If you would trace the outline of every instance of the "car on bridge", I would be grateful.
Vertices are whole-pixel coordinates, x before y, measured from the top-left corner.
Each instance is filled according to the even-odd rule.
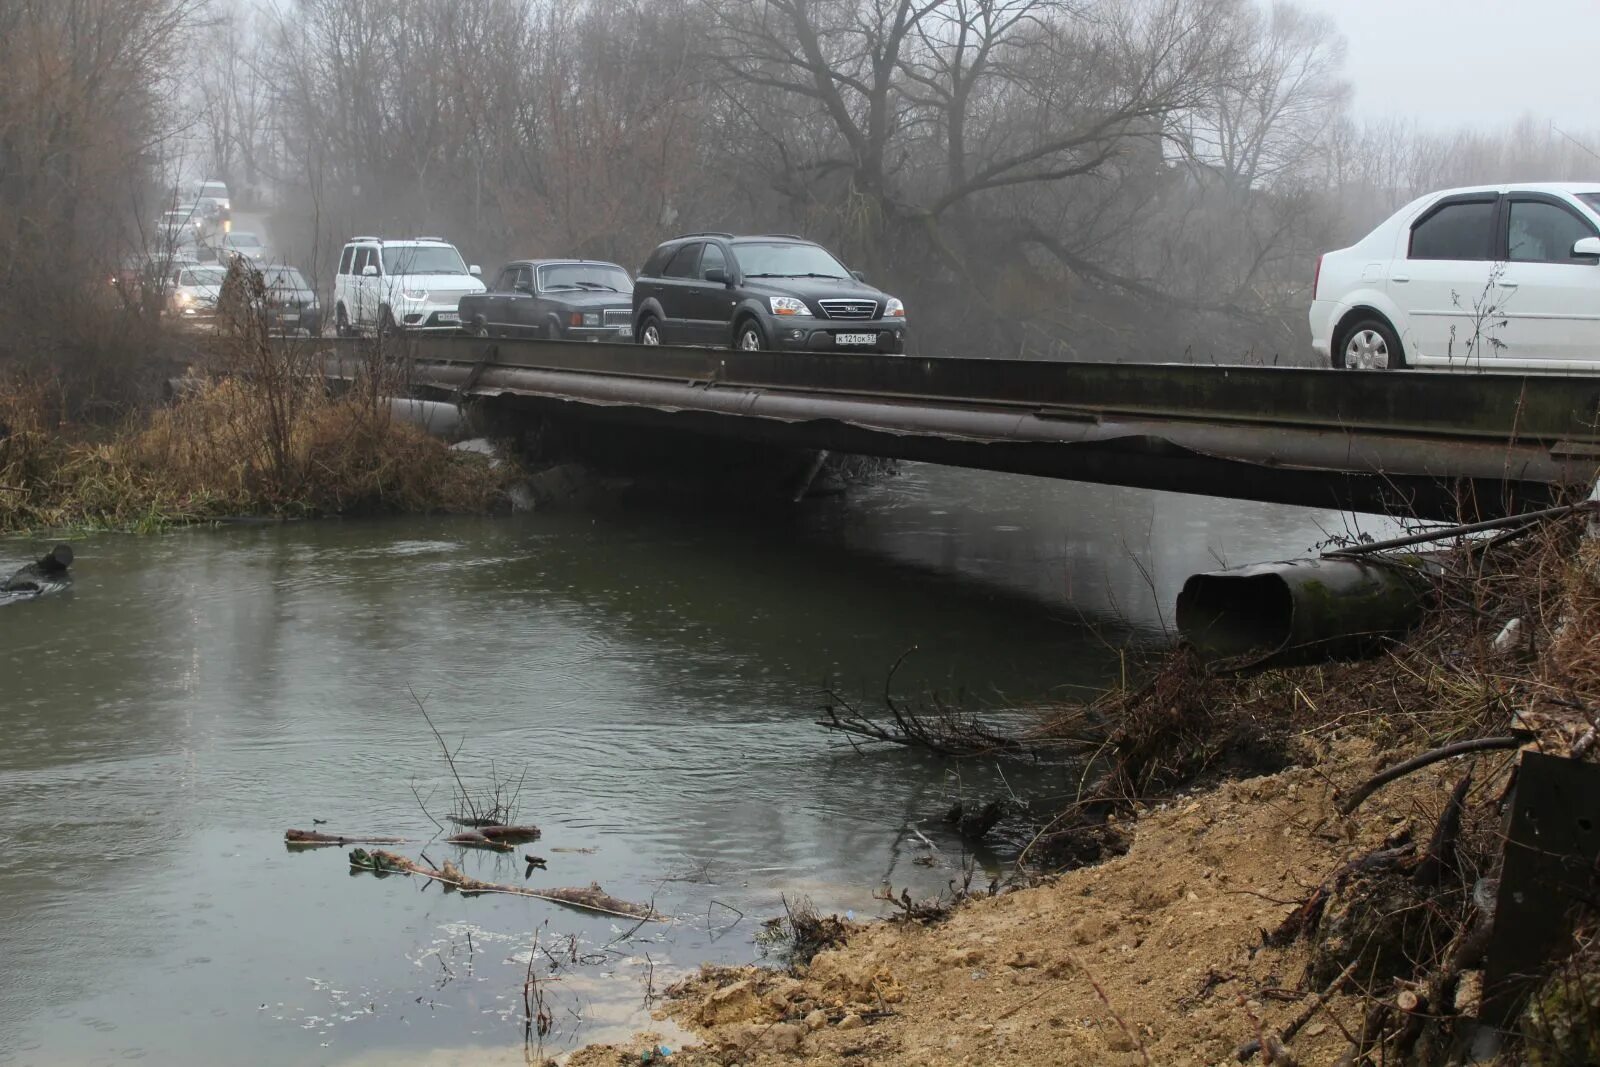
[[[477,265],[468,266],[455,246],[436,237],[394,239],[364,236],[351,239],[344,247],[337,269],[334,293],[334,320],[339,336],[353,336],[367,332],[382,333],[459,331],[459,301],[464,297],[486,291]]]
[[[462,330],[480,337],[533,338],[590,341],[631,341],[633,282],[624,268],[605,261],[562,259],[517,260],[505,266],[485,293],[463,295],[458,306]]]
[[[1531,371],[1600,371],[1600,184],[1547,183],[1473,187],[1434,192],[1405,206],[1354,245],[1319,257],[1309,318],[1314,347],[1336,367],[1363,369],[1426,367]]]
[[[822,246],[794,235],[735,236],[719,232],[682,235],[658,246],[640,270],[633,292],[633,331],[637,343],[728,346],[744,350],[861,351],[903,353],[907,313],[902,301],[868,285],[860,273],[849,270]]]
[[[220,258],[242,257],[249,262],[257,264],[265,262],[269,257],[269,250],[256,233],[249,231],[234,230],[223,235],[216,246]]]
[[[174,264],[168,274],[167,313],[183,328],[193,328],[211,324],[215,320],[219,298],[227,272],[223,266],[188,262]]]

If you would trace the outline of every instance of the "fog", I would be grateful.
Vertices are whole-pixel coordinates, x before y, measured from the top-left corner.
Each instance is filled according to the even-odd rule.
[[[1511,6],[1492,0],[1456,0],[1448,5],[1390,0],[1301,0],[1302,7],[1327,15],[1349,44],[1345,75],[1353,87],[1352,109],[1357,116],[1413,119],[1428,127],[1505,125],[1529,115],[1570,130],[1594,129],[1598,123],[1590,84],[1600,37],[1596,5],[1590,0],[1542,0]],[[1598,159],[1591,173],[1600,174]],[[1592,138],[1588,147],[1600,151]]]
[[[1600,141],[1580,93],[1593,34],[1586,0],[1553,0],[1520,22],[1484,3],[1453,5],[1448,21],[1393,0],[951,0],[924,6],[905,0],[528,0],[347,2],[343,0],[0,0],[0,64],[0,248],[10,354],[101,348],[127,335],[98,318],[84,288],[149,239],[151,222],[182,179],[219,178],[271,236],[271,245],[326,290],[341,243],[355,233],[446,236],[489,273],[509,258],[570,255],[609,259],[635,271],[656,242],[683,231],[795,232],[818,240],[908,304],[913,353],[1072,359],[1310,362],[1305,313],[1316,255],[1348,243],[1409,198],[1435,187],[1501,180],[1597,177]]]

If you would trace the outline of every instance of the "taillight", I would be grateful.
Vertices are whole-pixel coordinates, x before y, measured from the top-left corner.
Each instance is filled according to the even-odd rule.
[[[1317,257],[1314,273],[1313,288],[1313,300],[1317,299],[1320,280],[1320,273],[1323,261],[1323,254]]]
[[[569,324],[573,326],[583,326],[583,315],[578,312],[572,312],[569,317]]]

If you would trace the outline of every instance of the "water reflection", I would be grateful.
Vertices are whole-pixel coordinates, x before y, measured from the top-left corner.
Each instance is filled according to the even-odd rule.
[[[1301,511],[917,467],[869,492],[779,515],[631,505],[511,519],[311,524],[84,540],[70,593],[0,611],[8,744],[0,749],[0,959],[0,1062],[94,1062],[142,1053],[160,1062],[308,1062],[517,1045],[507,1006],[521,997],[518,956],[536,935],[603,947],[617,936],[614,922],[527,899],[450,897],[403,878],[348,877],[340,850],[288,854],[276,841],[287,826],[433,835],[412,790],[448,808],[449,784],[409,693],[422,697],[476,772],[526,770],[522,813],[545,828],[543,886],[601,883],[616,896],[655,902],[681,920],[572,977],[558,1041],[573,1041],[635,1001],[643,952],[660,966],[752,958],[754,918],[774,911],[780,892],[806,893],[825,906],[868,910],[880,879],[937,887],[953,872],[909,863],[909,825],[938,836],[937,815],[955,796],[997,790],[991,767],[952,768],[913,753],[858,752],[812,725],[822,685],[870,700],[890,663],[915,644],[900,685],[961,687],[991,702],[1022,701],[1106,681],[1121,643],[1157,640],[1177,585],[1192,569],[1298,553],[1339,519]],[[473,982],[444,976],[429,949],[463,923],[475,928]],[[479,877],[521,882],[518,858],[472,856]],[[16,543],[0,554],[26,558],[34,546]],[[734,908],[752,917],[729,934]]]

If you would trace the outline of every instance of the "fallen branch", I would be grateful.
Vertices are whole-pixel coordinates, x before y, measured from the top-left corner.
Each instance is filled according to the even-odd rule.
[[[1446,872],[1455,870],[1457,863],[1457,846],[1465,809],[1465,799],[1472,782],[1472,775],[1470,771],[1456,785],[1439,820],[1424,857],[1413,873],[1413,884],[1419,887],[1437,886]]]
[[[1340,802],[1338,810],[1341,815],[1349,815],[1368,797],[1386,785],[1414,771],[1454,756],[1478,752],[1519,748],[1533,739],[1533,734],[1524,730],[1507,736],[1480,738],[1457,742],[1428,751],[1385,770],[1366,781],[1347,798]]]
[[[1282,1029],[1281,1034],[1266,1033],[1261,1037],[1249,1040],[1238,1048],[1236,1056],[1239,1062],[1247,1062],[1265,1047],[1276,1041],[1285,1043],[1292,1041],[1294,1037],[1341,988],[1352,976],[1361,960],[1357,959],[1351,961],[1331,983],[1320,993],[1312,997],[1301,1012]],[[1270,1063],[1280,1058],[1275,1052]]]
[[[633,919],[660,919],[653,906],[640,905],[620,900],[605,893],[596,882],[585,888],[534,889],[487,882],[469,877],[448,860],[436,868],[423,866],[403,856],[384,850],[367,851],[359,848],[350,851],[349,861],[352,868],[383,873],[413,874],[438,881],[448,887],[464,894],[494,893],[538,898],[604,914]]]
[[[503,852],[510,852],[515,850],[513,844],[494,840],[479,831],[465,831],[451,835],[445,840],[449,843],[464,847],[471,847]]]
[[[540,838],[541,832],[537,826],[529,825],[516,826],[500,825],[489,825],[477,828],[476,832],[493,841],[515,844],[529,843]]]
[[[406,844],[406,839],[398,837],[333,834],[295,829],[287,829],[285,833],[284,840],[286,845],[304,847],[340,846],[358,844]]]

